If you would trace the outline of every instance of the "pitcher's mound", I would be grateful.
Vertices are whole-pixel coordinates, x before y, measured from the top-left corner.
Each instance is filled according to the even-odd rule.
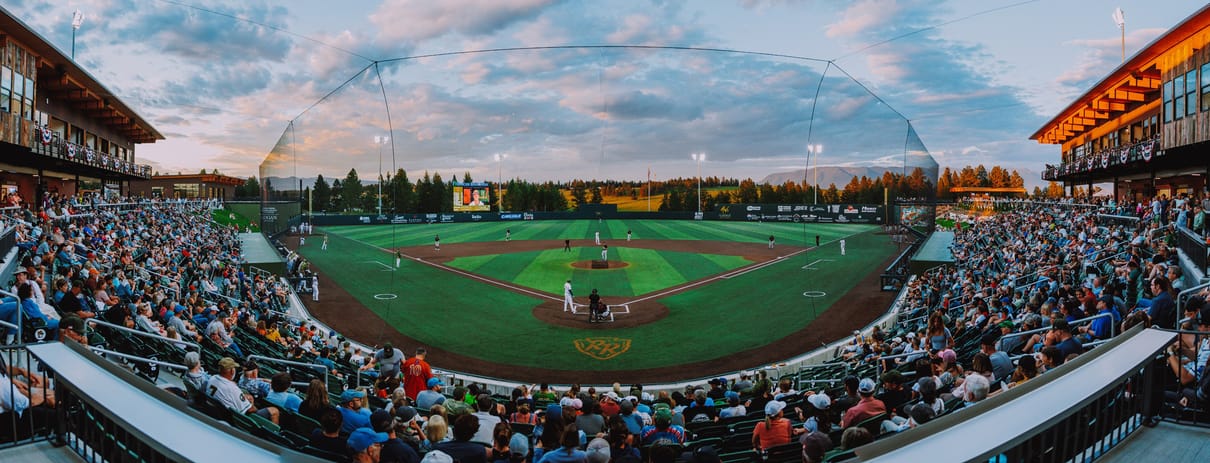
[[[571,266],[578,269],[618,269],[627,267],[631,264],[623,261],[611,261],[589,260],[573,262]],[[601,266],[606,263],[608,267]]]

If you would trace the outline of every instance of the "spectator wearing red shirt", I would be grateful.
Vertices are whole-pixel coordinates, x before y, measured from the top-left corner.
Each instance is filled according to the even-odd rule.
[[[752,439],[752,445],[759,452],[780,445],[791,443],[796,436],[804,431],[802,428],[795,428],[789,419],[784,417],[783,413],[786,403],[781,401],[773,400],[765,405],[766,417],[764,421],[757,424],[753,430]]]
[[[848,428],[869,418],[882,414],[886,412],[885,404],[880,400],[874,398],[874,393],[876,389],[876,384],[873,379],[865,378],[860,381],[858,391],[860,398],[859,402],[847,410],[842,419],[842,428]]]
[[[433,377],[432,371],[430,366],[425,360],[427,350],[422,347],[417,349],[415,355],[411,358],[404,362],[403,367],[405,392],[410,399],[415,400],[420,392],[427,389],[427,383],[429,379]]]

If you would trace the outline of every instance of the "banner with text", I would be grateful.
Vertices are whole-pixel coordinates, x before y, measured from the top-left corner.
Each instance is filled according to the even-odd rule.
[[[845,223],[857,223],[884,224],[886,219],[886,210],[884,205],[840,204],[819,204],[815,205],[793,204],[723,204],[718,206],[718,218],[722,220],[736,220],[782,222]]]

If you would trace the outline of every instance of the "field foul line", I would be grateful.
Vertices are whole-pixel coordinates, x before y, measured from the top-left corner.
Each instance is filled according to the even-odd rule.
[[[806,269],[815,270],[817,269],[812,268],[812,266],[820,262],[832,262],[835,260],[831,259],[818,259],[802,267],[802,269]]]
[[[433,267],[480,281],[489,284],[538,297],[560,302],[564,299],[512,285],[488,279],[474,274],[450,267],[426,261],[419,257],[413,256],[406,254],[401,254],[402,256]],[[394,254],[390,250],[377,246],[362,242],[363,244],[380,250],[389,254]]]
[[[383,267],[388,271],[395,271],[395,269],[384,263],[376,261],[364,261],[361,263],[374,263],[379,265]]]

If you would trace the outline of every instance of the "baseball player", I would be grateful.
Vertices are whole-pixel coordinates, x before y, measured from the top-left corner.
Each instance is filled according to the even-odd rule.
[[[565,239],[564,253],[565,252],[570,252],[571,250],[570,241],[569,239]]]
[[[435,235],[435,239],[434,243],[436,251],[440,251],[440,239],[439,235]]]
[[[312,274],[311,283],[311,290],[314,303],[315,302],[319,302],[319,290],[318,279],[317,274]]]
[[[401,253],[401,252],[397,250],[395,256],[395,267],[398,269],[400,267],[402,254]]]
[[[603,245],[602,247],[601,256],[601,260],[603,261],[607,261],[608,259],[608,245]]]
[[[600,237],[600,233],[601,232],[597,231],[595,233],[594,231],[594,236],[595,244],[597,245],[601,245]]]
[[[769,238],[768,243],[768,247],[769,249],[773,249],[775,244],[775,239],[774,235],[770,235]]]
[[[631,241],[632,232],[628,228],[626,236],[626,240],[627,242]]]
[[[328,247],[328,237],[329,236],[325,235],[320,249],[326,251]]]
[[[842,238],[839,242],[840,250],[841,255],[844,256],[846,253],[846,240]]]
[[[564,298],[563,311],[574,311],[573,295],[572,288],[571,279],[565,281],[564,288]]]
[[[511,229],[506,229],[505,241],[511,241]]]
[[[301,247],[305,245],[306,237],[304,236],[300,236],[299,241],[299,247]]]

